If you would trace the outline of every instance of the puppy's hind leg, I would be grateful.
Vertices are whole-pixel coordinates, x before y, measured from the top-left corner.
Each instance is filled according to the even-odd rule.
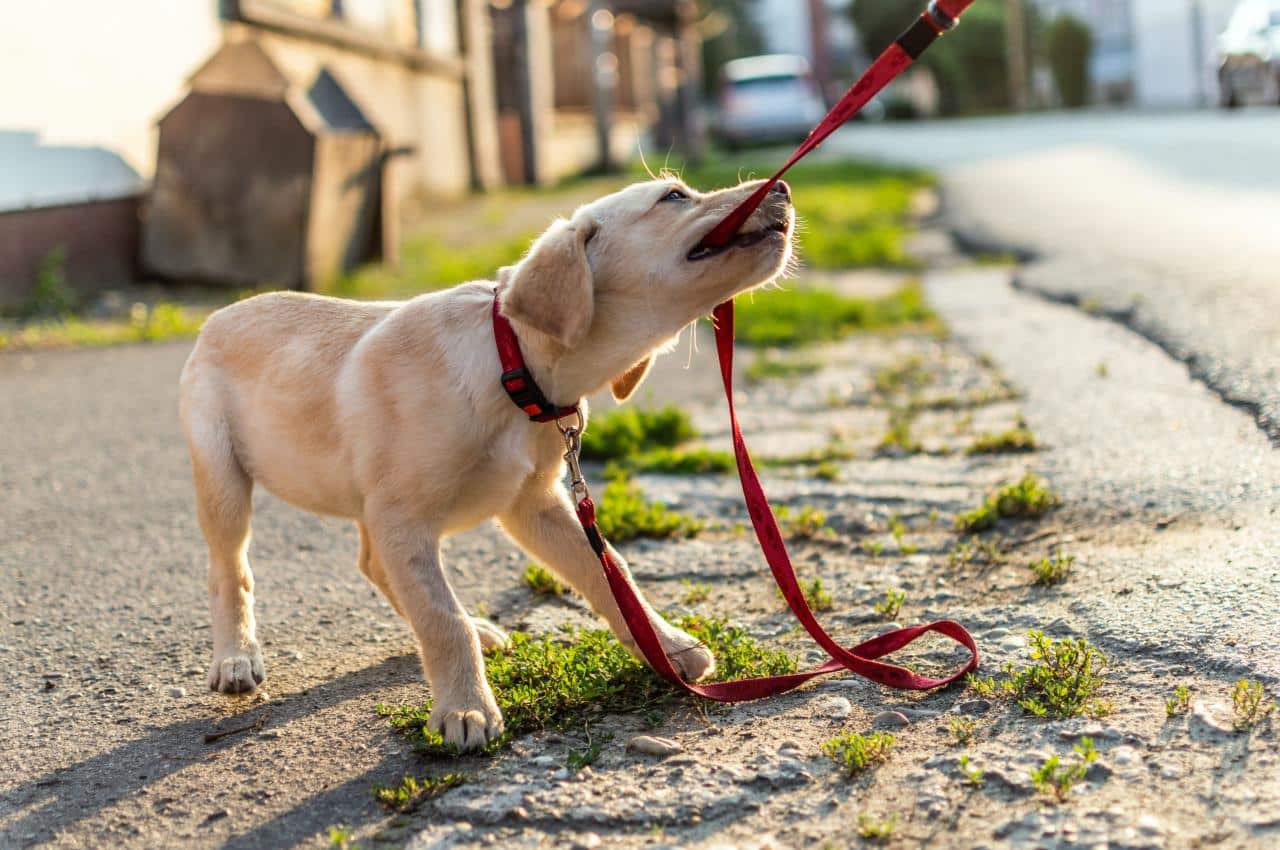
[[[188,429],[199,520],[208,548],[208,573],[214,651],[207,684],[213,690],[228,693],[251,693],[265,678],[264,662],[257,639],[253,603],[254,581],[247,556],[250,534],[252,481],[235,457],[225,426],[220,423],[211,427]]]

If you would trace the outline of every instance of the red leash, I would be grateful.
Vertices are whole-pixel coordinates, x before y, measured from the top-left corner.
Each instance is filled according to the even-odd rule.
[[[672,665],[631,581],[615,562],[596,525],[595,508],[579,466],[580,440],[583,420],[577,407],[558,408],[546,401],[526,370],[512,327],[501,314],[495,294],[493,322],[504,373],[502,383],[514,402],[536,421],[555,421],[564,436],[578,517],[599,560],[630,632],[648,665],[678,688],[711,700],[729,702],[753,700],[789,691],[817,676],[847,670],[877,683],[901,689],[924,690],[951,684],[978,667],[979,655],[975,641],[959,623],[947,620],[890,631],[850,648],[843,647],[821,627],[806,601],[775,518],[752,463],[738,422],[733,395],[734,302],[724,302],[714,310],[716,345],[730,420],[734,449],[745,500],[754,530],[777,584],[795,616],[832,659],[816,668],[796,673],[707,684],[687,683]],[[705,236],[701,245],[718,247],[728,243],[784,173],[858,112],[871,98],[915,60],[937,37],[955,25],[959,16],[975,0],[935,0],[919,20],[876,60],[776,174]],[[878,659],[907,645],[931,631],[946,636],[966,648],[971,655],[965,666],[943,678],[931,678]],[[577,427],[562,427],[558,419],[571,413],[578,415]]]

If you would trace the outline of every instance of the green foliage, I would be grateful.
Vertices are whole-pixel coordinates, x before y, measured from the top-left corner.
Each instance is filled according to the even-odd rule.
[[[398,785],[391,786],[376,784],[373,790],[375,799],[385,808],[391,811],[406,812],[417,808],[424,800],[437,796],[450,789],[466,782],[466,777],[460,773],[448,773],[437,777],[428,776],[419,779],[407,774]]]
[[[321,290],[328,294],[353,298],[371,298],[404,297],[476,280],[492,280],[498,269],[519,261],[538,234],[533,231],[514,236],[474,242],[465,246],[450,245],[431,235],[412,235],[402,242],[398,265],[372,264],[363,266],[322,286]]]
[[[596,519],[600,532],[608,540],[617,543],[641,537],[659,538],[692,537],[702,530],[705,524],[700,520],[668,509],[663,503],[650,501],[624,471],[615,471],[597,504]]]
[[[890,839],[898,823],[899,817],[896,813],[885,819],[881,819],[860,813],[857,819],[858,834],[865,840],[876,842],[885,842]]]
[[[361,850],[361,846],[357,843],[353,842],[351,832],[343,826],[335,826],[329,828],[329,845],[332,850]]]
[[[831,758],[848,776],[852,776],[866,769],[870,766],[886,761],[896,740],[894,735],[883,732],[872,733],[866,736],[857,733],[846,732],[821,744],[821,752]]]
[[[783,505],[775,509],[775,515],[781,532],[788,538],[803,539],[832,538],[835,534],[834,530],[827,526],[827,514],[810,506],[806,506],[795,512],[788,506]]]
[[[1064,718],[1083,715],[1098,717],[1108,714],[1112,709],[1111,703],[1096,698],[1104,683],[1102,674],[1107,662],[1106,657],[1084,639],[1066,639],[1055,641],[1035,629],[1028,632],[1028,653],[1033,664],[1018,669],[1010,662],[1002,667],[1003,679],[979,678],[970,674],[969,684],[980,697],[1013,700],[1027,712],[1039,717]]]
[[[918,355],[913,354],[895,363],[877,370],[874,377],[875,390],[883,394],[917,390],[926,386],[932,381],[932,375],[924,366],[923,359]]]
[[[1093,46],[1093,36],[1089,26],[1073,15],[1064,13],[1057,16],[1049,25],[1045,34],[1048,61],[1063,105],[1069,108],[1080,108],[1088,102],[1090,83],[1089,65]]]
[[[684,605],[694,605],[705,601],[709,598],[713,588],[710,584],[704,583],[695,583],[688,579],[681,579],[681,585],[685,592],[681,599]]]
[[[1078,759],[1069,765],[1064,765],[1059,756],[1055,754],[1048,757],[1040,767],[1032,770],[1031,778],[1036,788],[1043,793],[1051,794],[1057,802],[1065,801],[1074,785],[1085,778],[1090,764],[1097,760],[1098,754],[1091,738],[1085,737],[1073,747]]]
[[[980,455],[1020,453],[1032,452],[1038,448],[1034,434],[1030,430],[1023,427],[1016,427],[1001,433],[985,433],[978,436],[966,450],[966,454],[971,456]]]
[[[699,436],[690,416],[678,407],[669,405],[657,410],[647,410],[632,406],[616,408],[602,415],[593,416],[582,438],[582,455],[585,459],[605,461],[626,459],[656,448],[672,448]]]
[[[876,298],[853,297],[818,288],[802,288],[762,291],[738,302],[736,318],[736,332],[739,343],[753,347],[788,348],[838,340],[856,332],[930,322],[936,317],[926,303],[919,284],[912,282],[894,293]]]
[[[972,766],[970,758],[967,754],[961,754],[959,761],[959,768],[967,784],[975,786],[980,786],[985,782],[983,770]]]
[[[965,745],[972,741],[976,733],[977,723],[974,718],[965,716],[951,718],[948,725],[948,731],[954,742],[959,745]]]
[[[957,516],[955,522],[956,529],[968,535],[995,528],[1000,518],[1038,518],[1059,504],[1058,498],[1045,484],[1029,472],[1018,482],[999,489],[995,495],[986,499],[979,507]]]
[[[587,747],[582,750],[571,749],[566,754],[566,767],[570,772],[575,773],[585,767],[595,763],[602,752],[604,744],[613,739],[610,734],[601,739],[592,740],[588,737]]]
[[[134,304],[127,321],[115,319],[87,320],[72,316],[54,320],[27,323],[11,333],[0,332],[0,351],[7,350],[54,349],[72,347],[97,347],[192,338],[198,333],[204,318],[173,303],[161,302],[149,307],[142,303]]]
[[[912,430],[917,411],[911,406],[901,406],[890,409],[888,426],[877,447],[878,451],[887,454],[896,454],[907,455],[919,453],[923,449],[922,445],[915,437]]]
[[[818,371],[822,365],[813,360],[789,358],[772,351],[759,352],[744,372],[744,376],[749,383],[758,383],[768,379],[784,379],[808,375]]]
[[[1186,713],[1190,710],[1191,691],[1186,685],[1180,685],[1175,688],[1172,696],[1165,701],[1166,715],[1169,719]]]
[[[1236,729],[1242,731],[1252,728],[1273,712],[1276,708],[1276,703],[1268,699],[1264,686],[1260,682],[1244,679],[1240,679],[1235,683],[1232,694],[1234,714],[1234,724]]]
[[[67,251],[65,245],[59,245],[51,250],[40,260],[33,289],[23,312],[27,317],[65,317],[73,312],[78,302],[78,295],[69,283],[66,271]]]
[[[766,456],[756,459],[758,466],[777,467],[797,465],[812,465],[817,466],[837,461],[844,461],[853,459],[856,455],[854,450],[838,439],[832,439],[822,447],[797,454],[778,456]]]
[[[949,550],[948,555],[949,564],[954,567],[966,565],[975,562],[981,562],[993,565],[998,565],[1005,562],[1006,556],[1000,541],[996,539],[990,540],[962,540],[958,542]]]
[[[833,606],[833,598],[831,594],[824,586],[821,578],[815,577],[811,582],[799,581],[803,596],[810,609],[816,612],[830,610]],[[780,586],[775,588],[775,595],[780,599],[784,599]]]
[[[523,574],[524,580],[534,594],[559,596],[568,592],[569,588],[560,582],[553,574],[540,564],[530,562]]]
[[[839,480],[842,474],[840,469],[835,463],[828,461],[823,461],[813,467],[812,473],[814,477],[824,481],[833,482]]]
[[[1032,571],[1035,583],[1044,586],[1048,586],[1064,582],[1070,573],[1076,557],[1066,554],[1064,549],[1060,548],[1058,553],[1051,558],[1046,557],[1029,563],[1028,567]]]
[[[686,449],[656,448],[627,458],[611,461],[617,468],[635,472],[677,475],[696,475],[723,474],[736,469],[736,463],[732,454],[725,451],[702,448]]]
[[[680,695],[630,654],[609,632],[602,630],[566,631],[560,634],[535,637],[525,633],[513,633],[509,647],[487,659],[486,674],[505,719],[505,733],[486,747],[485,752],[496,752],[516,737],[546,727],[562,729],[586,724],[605,714],[650,713]],[[766,648],[740,628],[718,619],[689,615],[677,624],[710,649],[717,658],[716,680],[790,673],[798,669],[795,659],[786,653]],[[431,709],[430,701],[418,706],[378,706],[376,711],[410,739],[415,749],[427,756],[450,757],[458,755],[444,745],[440,736],[425,729]]]
[[[891,588],[886,590],[882,601],[875,604],[874,609],[885,621],[892,621],[897,618],[906,599],[906,594],[902,589]]]

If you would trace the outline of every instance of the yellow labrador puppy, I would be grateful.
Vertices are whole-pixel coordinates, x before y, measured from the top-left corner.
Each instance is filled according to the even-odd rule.
[[[247,558],[254,482],[300,509],[355,520],[360,534],[359,568],[412,626],[434,701],[429,727],[462,750],[480,747],[501,733],[504,722],[484,675],[482,650],[507,639],[497,626],[469,617],[450,587],[439,553],[441,538],[494,517],[516,542],[580,593],[626,645],[635,648],[562,484],[562,440],[554,425],[533,423],[504,393],[492,326],[493,282],[473,282],[401,302],[365,303],[294,293],[264,294],[221,309],[206,322],[181,376],[181,416],[191,455],[199,519],[208,546],[213,642],[209,687],[228,693],[251,692],[266,676],[253,613],[253,579]],[[658,349],[717,303],[778,276],[789,260],[794,218],[787,185],[777,187],[726,249],[694,249],[720,218],[758,186],[758,182],[709,194],[699,193],[672,179],[640,183],[579,208],[569,220],[555,221],[518,264],[498,271],[502,312],[512,323],[535,381],[554,404],[570,405],[607,384],[621,401],[636,391]],[[692,681],[712,672],[715,660],[696,640],[653,613],[652,620],[676,666]]]

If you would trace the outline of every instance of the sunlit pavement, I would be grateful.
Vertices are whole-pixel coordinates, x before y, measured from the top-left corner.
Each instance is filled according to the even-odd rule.
[[[1018,249],[1036,255],[1017,275],[1020,286],[1112,315],[1169,351],[1222,396],[1249,409],[1274,440],[1280,437],[1280,156],[1280,108],[1239,112],[1062,114],[906,124],[852,125],[830,141],[825,155],[863,155],[932,168],[943,177],[946,225],[984,250]]]

